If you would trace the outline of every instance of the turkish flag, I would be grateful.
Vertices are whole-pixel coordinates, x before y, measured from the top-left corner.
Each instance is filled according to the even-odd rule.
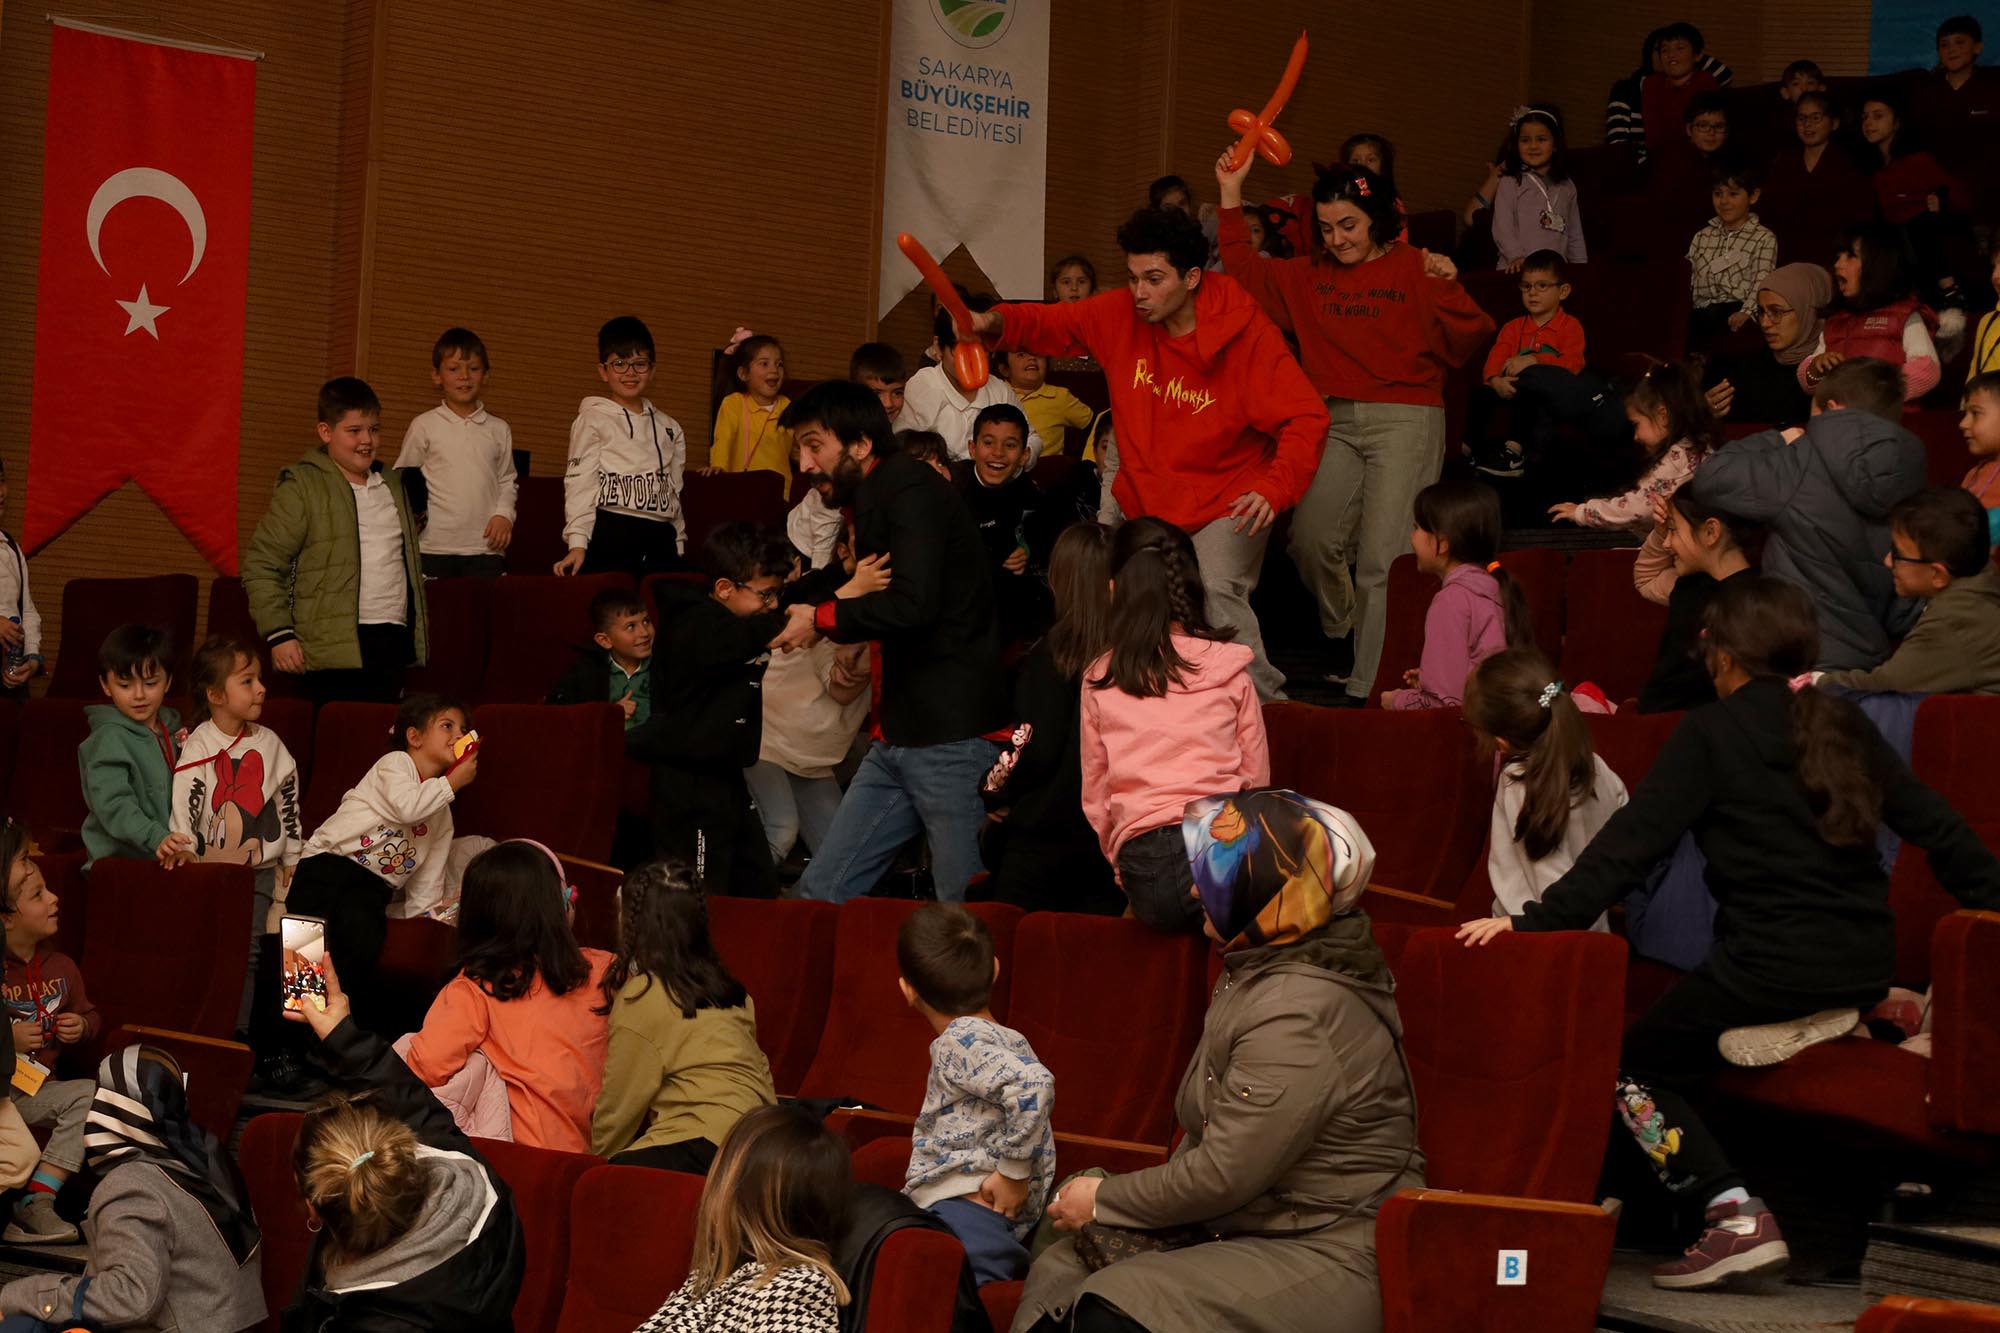
[[[249,59],[184,50],[59,26],[53,28],[43,172],[43,200],[24,546],[32,554],[128,479],[136,481],[220,572],[237,572],[237,484],[249,227],[255,66]]]

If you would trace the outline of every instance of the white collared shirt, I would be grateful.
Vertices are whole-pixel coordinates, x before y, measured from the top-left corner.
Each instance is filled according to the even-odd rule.
[[[356,503],[360,561],[358,621],[364,624],[406,624],[408,615],[408,581],[401,526],[393,495],[379,472],[371,472],[365,485],[350,484]]]
[[[444,403],[411,421],[394,466],[422,471],[428,491],[428,517],[419,544],[425,554],[469,556],[495,554],[484,539],[485,526],[496,516],[512,521],[515,515],[516,475],[509,426],[478,403],[472,416],[463,417]]]
[[[931,430],[941,435],[953,460],[969,458],[974,422],[983,408],[1000,402],[1020,407],[1019,400],[1011,386],[994,374],[968,399],[960,394],[941,367],[934,365],[918,370],[907,382],[904,409],[895,423],[898,428]],[[1029,468],[1042,451],[1041,436],[1030,426],[1024,457]]]

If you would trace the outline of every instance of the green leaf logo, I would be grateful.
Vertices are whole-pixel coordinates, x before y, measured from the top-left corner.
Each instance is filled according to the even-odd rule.
[[[961,46],[977,49],[992,45],[1003,35],[1011,19],[1017,0],[933,0],[933,11],[945,33]]]

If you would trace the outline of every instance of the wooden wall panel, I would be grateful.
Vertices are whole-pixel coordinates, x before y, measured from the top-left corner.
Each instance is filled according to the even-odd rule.
[[[334,188],[341,67],[344,7],[330,4],[278,6],[253,0],[131,0],[116,6],[122,26],[160,34],[190,35],[175,22],[199,28],[209,40],[264,50],[268,58],[258,65],[239,490],[239,533],[246,539],[264,508],[276,469],[313,444],[314,398],[326,370],[334,271],[332,232],[340,207]],[[0,451],[14,484],[4,522],[18,533],[26,465],[50,25],[42,13],[103,15],[106,6],[86,0],[50,0],[32,13],[11,14],[0,49],[0,255]],[[70,577],[189,571],[207,580],[214,572],[149,499],[128,484],[41,552],[32,563],[30,578],[45,619],[45,653],[59,643],[61,587]],[[90,422],[75,423],[75,447],[90,448]],[[74,648],[95,656],[95,643]]]
[[[1776,80],[1790,61],[1801,58],[1813,59],[1828,76],[1862,76],[1868,72],[1872,0],[1766,0],[1762,10],[1762,62],[1754,77],[1760,81]]]

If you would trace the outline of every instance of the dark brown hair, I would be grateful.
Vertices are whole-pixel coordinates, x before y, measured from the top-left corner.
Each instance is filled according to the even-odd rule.
[[[725,1136],[708,1175],[698,1208],[690,1269],[697,1294],[720,1287],[738,1267],[753,1263],[760,1270],[750,1281],[752,1289],[764,1285],[783,1267],[815,1267],[826,1276],[840,1305],[850,1300],[848,1290],[831,1258],[830,1248],[844,1231],[854,1187],[848,1146],[807,1109],[788,1104],[758,1107],[739,1118]]]
[[[618,947],[602,981],[604,1002],[597,1012],[608,1014],[622,989],[634,976],[647,979],[641,995],[656,982],[664,986],[685,1019],[692,1019],[700,1008],[735,1008],[744,1004],[748,992],[730,973],[716,953],[711,940],[704,892],[687,864],[678,860],[659,860],[638,867],[626,876],[618,892]]]
[[[1426,487],[1418,493],[1414,506],[1415,526],[1447,543],[1451,561],[1486,568],[1499,585],[1502,601],[1504,628],[1508,648],[1527,648],[1536,644],[1533,621],[1524,590],[1497,561],[1503,526],[1501,506],[1497,493],[1482,483],[1467,481],[1444,481]]]
[[[551,994],[562,996],[585,984],[590,968],[579,947],[566,917],[566,886],[549,854],[530,842],[503,842],[477,855],[465,869],[457,924],[458,970],[494,998],[506,1002],[526,995],[538,976]]]
[[[1877,358],[1854,357],[1833,366],[1819,382],[1813,394],[1813,403],[1823,411],[1834,402],[1842,408],[1862,411],[1893,424],[1900,424],[1906,397],[1906,383],[1902,367]]]
[[[203,642],[193,656],[190,666],[191,693],[186,720],[192,727],[208,720],[213,712],[208,691],[223,689],[229,677],[234,674],[239,659],[255,662],[261,660],[256,649],[240,639],[224,636],[212,636]]]
[[[1941,564],[1954,579],[1971,578],[1983,572],[1992,557],[1987,513],[1977,498],[1961,487],[1935,487],[1922,490],[1893,506],[1888,517],[1892,531],[1905,535],[1924,560]]]
[[[1199,567],[1192,541],[1183,530],[1159,518],[1145,517],[1127,520],[1117,529],[1112,545],[1110,572],[1117,585],[1111,596],[1109,627],[1110,658],[1103,673],[1089,682],[1094,689],[1114,688],[1136,697],[1163,697],[1192,667],[1171,641],[1173,633],[1213,640],[1231,640],[1234,630],[1213,628],[1207,620]]]
[[[1480,733],[1507,744],[1509,765],[1518,766],[1524,799],[1512,833],[1533,861],[1539,861],[1562,844],[1574,802],[1588,795],[1595,783],[1594,747],[1581,713],[1546,658],[1536,649],[1506,649],[1481,661],[1466,684],[1464,716]]]
[[[1686,363],[1656,363],[1634,382],[1626,397],[1627,405],[1650,417],[1663,409],[1668,417],[1665,439],[1657,452],[1648,457],[1648,467],[1677,442],[1686,444],[1695,464],[1723,442],[1721,427],[1702,389],[1699,366]]]
[[[1050,554],[1048,581],[1055,607],[1055,619],[1044,640],[1058,672],[1065,680],[1077,680],[1108,644],[1110,611],[1109,570],[1112,530],[1103,524],[1087,521],[1072,524],[1059,535]]]
[[[1797,779],[1804,790],[1820,837],[1837,846],[1864,846],[1872,840],[1882,815],[1884,777],[1873,725],[1851,700],[1839,698],[1809,685],[1789,694]],[[1717,653],[1726,653],[1753,679],[1787,681],[1812,669],[1820,651],[1817,618],[1810,596],[1796,584],[1773,578],[1743,574],[1720,583],[1705,611],[1703,635],[1711,673]]]
[[[985,923],[960,904],[926,903],[904,920],[897,937],[897,958],[900,975],[923,1003],[938,1013],[954,1017],[976,1012],[988,1005],[994,980],[994,942]]]

